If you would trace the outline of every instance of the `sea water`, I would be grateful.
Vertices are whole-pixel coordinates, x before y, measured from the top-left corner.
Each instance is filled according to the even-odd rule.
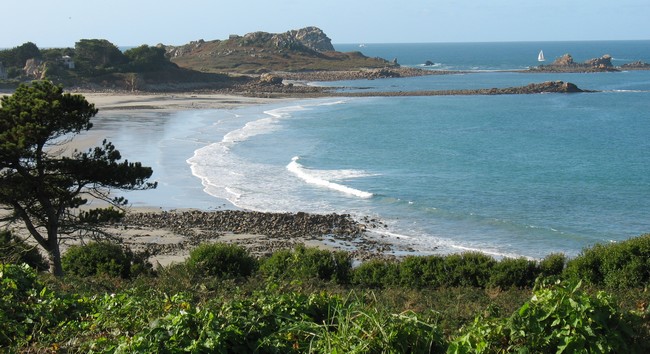
[[[388,226],[375,229],[373,235],[386,241],[413,248],[422,253],[446,253],[473,250],[499,256],[540,258],[557,251],[571,256],[590,245],[624,240],[650,231],[650,71],[578,74],[535,74],[508,71],[536,65],[537,52],[542,48],[550,61],[568,51],[578,62],[610,53],[616,65],[635,60],[650,62],[650,41],[629,42],[511,43],[394,45],[336,46],[340,50],[360,50],[369,56],[396,57],[402,65],[418,67],[427,60],[435,61],[437,69],[471,70],[465,74],[326,83],[343,91],[397,91],[518,86],[555,79],[572,82],[582,88],[603,91],[594,93],[479,96],[348,98],[326,98],[224,111],[181,112],[185,126],[169,129],[175,140],[167,144],[175,159],[187,155],[186,171],[173,171],[177,184],[202,190],[195,206],[203,209],[213,197],[244,209],[281,212],[292,211],[349,213],[358,218],[368,216],[380,219]]]

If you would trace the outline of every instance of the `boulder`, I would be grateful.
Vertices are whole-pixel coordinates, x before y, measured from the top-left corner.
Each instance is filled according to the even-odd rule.
[[[570,66],[575,65],[575,63],[571,55],[569,54],[564,54],[564,55],[554,61],[551,65],[558,66]]]
[[[611,58],[612,59],[610,55],[606,54],[600,58],[596,58],[592,59],[586,61],[585,64],[589,66],[594,67],[601,69],[612,68],[613,66],[611,62]]]
[[[277,75],[269,73],[263,73],[260,77],[260,83],[270,85],[281,85],[283,82],[283,78]]]

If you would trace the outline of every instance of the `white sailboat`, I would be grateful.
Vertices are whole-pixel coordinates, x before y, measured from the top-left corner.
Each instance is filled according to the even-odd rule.
[[[544,55],[542,50],[541,49],[538,55],[538,61],[540,62],[544,62],[545,60]]]

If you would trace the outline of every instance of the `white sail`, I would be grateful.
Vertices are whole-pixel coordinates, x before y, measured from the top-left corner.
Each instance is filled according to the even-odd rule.
[[[545,61],[544,55],[542,50],[541,49],[538,55],[538,61],[542,62]]]

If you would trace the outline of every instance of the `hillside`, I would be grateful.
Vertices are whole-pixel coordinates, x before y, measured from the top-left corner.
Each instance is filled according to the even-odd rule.
[[[165,46],[166,52],[171,61],[180,67],[205,72],[230,72],[246,74],[257,74],[275,71],[295,72],[310,71],[354,70],[362,68],[382,68],[396,65],[384,59],[367,57],[359,52],[352,52],[344,53],[335,51],[330,39],[321,29],[314,27],[307,27],[299,30],[293,30],[278,34],[263,32],[257,32],[249,33],[243,36],[231,35],[229,39],[206,41],[202,40],[194,41],[182,46]]]

